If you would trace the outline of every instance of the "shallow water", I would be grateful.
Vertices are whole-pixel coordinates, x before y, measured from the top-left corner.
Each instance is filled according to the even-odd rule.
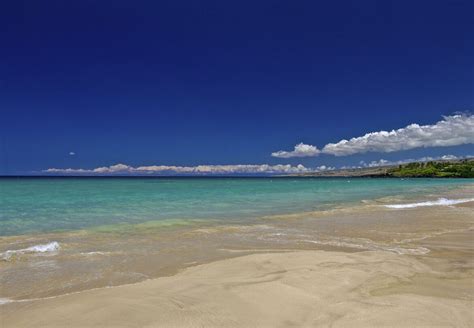
[[[123,223],[140,223],[152,221],[161,221],[165,225],[182,224],[192,220],[216,220],[222,222],[234,219],[241,220],[248,220],[265,215],[300,212],[321,209],[390,196],[399,196],[410,198],[425,195],[471,183],[472,180],[456,179],[343,179],[299,178],[0,178],[0,235],[6,236],[63,230],[74,230]]]

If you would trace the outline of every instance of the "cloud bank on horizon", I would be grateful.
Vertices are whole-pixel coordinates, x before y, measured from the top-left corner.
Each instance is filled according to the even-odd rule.
[[[312,168],[306,167],[300,164],[295,166],[289,165],[270,165],[266,164],[256,165],[247,165],[243,164],[233,165],[209,165],[187,166],[175,166],[161,165],[141,166],[135,167],[123,164],[118,164],[90,169],[78,169],[68,168],[64,169],[58,168],[50,168],[42,171],[42,173],[53,174],[101,175],[151,175],[155,174],[162,175],[171,175],[175,174],[182,175],[217,175],[240,174],[285,174],[314,173],[328,171],[332,171],[338,169],[347,169],[368,168],[404,164],[412,162],[421,162],[445,160],[459,160],[474,157],[474,155],[461,156],[449,155],[434,157],[425,157],[414,159],[406,159],[395,161],[390,161],[383,159],[369,162],[361,161],[359,165],[351,166],[343,166],[338,168],[324,165]]]
[[[310,169],[300,164],[295,166],[289,165],[270,165],[266,164],[254,165],[209,165],[187,166],[179,166],[157,165],[135,167],[123,164],[118,164],[110,166],[100,167],[92,169],[77,169],[69,168],[65,169],[51,168],[42,171],[43,173],[58,174],[93,174],[98,175],[121,174],[173,174],[196,175],[219,174],[223,175],[230,174],[289,174],[313,172],[317,172],[334,169],[334,168],[323,165],[319,167]]]
[[[304,157],[313,157],[322,154],[328,154],[336,156],[345,156],[370,152],[381,152],[386,153],[419,148],[455,146],[474,143],[474,114],[457,114],[459,115],[444,116],[442,120],[432,125],[427,125],[411,124],[405,127],[396,130],[372,132],[359,137],[355,137],[348,140],[343,139],[336,143],[331,143],[327,144],[320,150],[315,146],[302,143],[296,145],[292,151],[285,151],[281,150],[270,154],[274,157],[281,158]]]

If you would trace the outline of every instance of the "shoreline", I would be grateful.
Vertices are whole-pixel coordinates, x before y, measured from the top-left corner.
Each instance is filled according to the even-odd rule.
[[[474,200],[474,189],[469,185],[409,200],[413,203],[442,196],[470,201],[440,206],[437,202],[425,207],[386,208],[386,204],[405,199],[390,197],[365,201],[358,205],[309,212],[268,216],[251,223],[200,226],[164,229],[146,223],[132,230],[128,226],[120,230],[90,233],[86,231],[63,236],[59,243],[62,247],[58,253],[19,256],[14,262],[0,262],[0,269],[4,268],[0,312],[2,323],[7,327],[48,325],[65,326],[64,317],[75,322],[77,326],[104,325],[134,326],[138,325],[185,326],[190,322],[211,326],[252,326],[252,322],[240,321],[241,317],[254,317],[261,321],[257,326],[291,326],[290,322],[297,326],[323,325],[346,326],[363,319],[345,316],[361,304],[373,304],[357,311],[374,316],[373,321],[360,321],[360,325],[396,325],[399,318],[412,317],[411,325],[432,325],[434,318],[448,326],[449,319],[460,327],[472,325],[474,319],[466,311],[474,306]],[[76,279],[82,279],[99,273],[105,278],[72,288],[66,286]],[[298,299],[300,306],[283,315],[289,305],[274,302],[278,298]],[[327,304],[320,299],[331,282],[335,297]],[[293,281],[281,294],[275,295],[274,290],[282,290],[281,281]],[[46,270],[59,273],[48,280],[41,278]],[[421,321],[407,304],[426,314]],[[254,297],[261,297],[261,304],[247,304]],[[199,282],[194,277],[195,272],[206,272]],[[271,317],[281,318],[282,325],[268,321]],[[222,291],[211,300],[203,296],[216,293],[216,289]],[[348,290],[367,290],[369,292],[355,295]],[[89,313],[96,313],[89,323],[80,318],[89,317]],[[322,281],[332,276],[339,276],[339,281]],[[314,305],[321,306],[321,313],[315,316]],[[241,268],[251,265],[245,275],[240,275]],[[93,268],[73,275],[71,270]],[[29,272],[28,280],[22,280],[21,272]],[[144,317],[131,319],[137,310]],[[187,290],[173,290],[175,286],[187,286]],[[196,295],[203,283],[209,287]],[[129,313],[119,321],[113,321],[123,313]],[[211,305],[211,309],[199,307],[200,303]],[[184,318],[187,322],[175,322],[175,317]],[[177,298],[183,307],[174,308]],[[261,290],[261,295],[250,295],[255,290]],[[359,273],[362,280],[350,280]],[[380,274],[380,264],[388,266]],[[374,304],[392,304],[386,308]],[[132,275],[120,278],[117,273]],[[22,321],[21,317],[30,318],[29,322]],[[233,286],[247,286],[234,290]],[[9,297],[14,302],[5,303]],[[276,266],[266,267],[267,262]],[[299,291],[293,295],[293,288]]]
[[[148,222],[130,225],[124,224],[102,229],[85,230],[35,235],[2,237],[0,271],[5,278],[0,298],[16,300],[42,298],[97,288],[123,285],[175,274],[191,265],[199,265],[263,250],[319,250],[353,252],[373,250],[383,250],[401,254],[425,254],[431,251],[424,245],[410,240],[424,239],[456,231],[471,231],[474,226],[471,213],[462,209],[474,207],[474,202],[464,202],[450,206],[437,206],[436,201],[432,206],[397,209],[387,208],[387,203],[394,204],[404,200],[392,196],[379,199],[363,201],[362,203],[298,213],[264,216],[252,221],[219,223],[208,222],[186,225],[165,225],[161,222]],[[434,199],[443,196],[458,199],[474,194],[474,189],[470,186],[452,189],[442,194],[429,195]],[[69,281],[82,281],[86,277],[90,282],[70,285]],[[51,277],[44,280],[44,270],[51,271]],[[466,217],[461,221],[449,217],[454,216]],[[421,199],[428,199],[424,196],[410,201],[416,203]],[[416,215],[416,221],[406,219],[411,215]],[[394,226],[393,222],[404,222],[400,227]],[[30,271],[30,275],[22,278],[25,271]],[[432,226],[433,216],[437,221]],[[376,226],[379,232],[371,231]]]

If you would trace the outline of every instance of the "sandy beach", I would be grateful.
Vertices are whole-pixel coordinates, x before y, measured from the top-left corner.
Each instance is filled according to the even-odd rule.
[[[175,276],[156,279],[132,285],[89,291],[36,302],[9,304],[2,308],[2,327],[84,327],[88,326],[139,327],[298,327],[309,326],[354,327],[378,327],[382,326],[405,327],[471,327],[474,322],[472,295],[472,279],[445,279],[430,267],[413,258],[386,252],[370,252],[350,253],[319,251],[299,251],[295,252],[256,254],[216,262],[187,269]],[[439,296],[436,291],[442,289],[464,291],[456,295]],[[409,287],[417,284],[423,289],[410,291]]]

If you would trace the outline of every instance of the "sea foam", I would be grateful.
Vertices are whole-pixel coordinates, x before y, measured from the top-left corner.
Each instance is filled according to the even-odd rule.
[[[324,241],[320,240],[301,240],[302,242],[306,242],[315,244],[332,246],[339,247],[351,248],[364,250],[377,251],[386,251],[402,255],[408,254],[409,255],[422,255],[426,254],[430,252],[430,250],[424,247],[409,248],[399,247],[400,246],[383,245],[377,244],[371,241],[365,240],[355,241],[333,240],[328,240]]]
[[[429,201],[414,203],[400,204],[396,204],[384,205],[385,207],[390,208],[398,209],[411,208],[421,207],[434,206],[447,206],[474,201],[474,198],[464,199],[453,199],[439,198],[438,200],[434,201]]]
[[[60,245],[58,242],[54,241],[46,244],[41,244],[32,246],[27,248],[14,250],[8,250],[2,253],[0,253],[0,258],[4,260],[9,260],[12,256],[25,254],[32,253],[44,253],[55,252],[59,250],[60,249]]]

